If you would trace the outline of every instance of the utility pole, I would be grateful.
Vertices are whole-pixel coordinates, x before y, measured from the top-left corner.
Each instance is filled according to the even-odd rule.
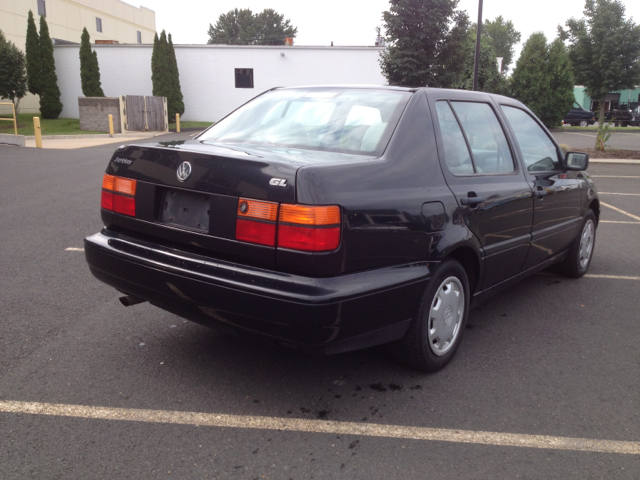
[[[480,59],[480,47],[481,43],[482,23],[482,16],[483,0],[479,0],[478,20],[477,25],[477,34],[475,54],[474,70],[473,85],[473,91],[478,91],[478,74]]]

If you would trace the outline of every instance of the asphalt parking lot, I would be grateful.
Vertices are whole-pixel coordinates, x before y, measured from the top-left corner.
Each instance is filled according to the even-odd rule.
[[[69,150],[31,149],[0,146],[0,297],[2,325],[0,332],[0,479],[139,478],[284,479],[451,479],[554,478],[563,479],[639,479],[640,471],[640,165],[591,164],[589,171],[596,181],[603,204],[593,262],[587,276],[576,281],[545,272],[528,279],[472,311],[463,343],[451,365],[435,375],[420,374],[395,364],[382,348],[328,357],[314,356],[225,336],[144,304],[126,308],[119,305],[117,292],[91,277],[84,260],[82,239],[100,229],[99,204],[102,174],[114,145]]]
[[[553,134],[558,143],[569,145],[574,148],[594,148],[595,143],[597,136],[597,131],[582,130],[578,128],[573,128],[568,131],[553,130]],[[640,131],[634,128],[629,130],[629,132],[611,132],[611,136],[607,142],[608,147],[613,149],[640,150]]]

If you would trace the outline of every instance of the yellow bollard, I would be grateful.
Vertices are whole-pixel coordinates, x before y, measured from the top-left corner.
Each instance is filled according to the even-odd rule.
[[[114,133],[113,118],[112,114],[109,114],[109,129],[110,137],[113,137]]]
[[[34,131],[36,144],[36,148],[43,148],[42,145],[42,139],[40,122],[40,118],[38,117],[33,117],[34,127]]]
[[[177,112],[176,114],[176,132],[179,133],[180,133],[180,116]]]

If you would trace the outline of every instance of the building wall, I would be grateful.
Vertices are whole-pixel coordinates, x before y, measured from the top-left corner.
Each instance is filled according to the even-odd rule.
[[[605,102],[605,112],[610,110],[619,103],[640,102],[640,87],[637,88],[617,91],[607,94]],[[583,108],[593,111],[594,103],[592,99],[587,95],[583,86],[574,86],[574,96],[576,100]]]
[[[142,43],[152,44],[155,32],[155,12],[145,7],[135,7],[119,0],[45,0],[46,16],[45,16],[51,37],[63,40],[80,43],[83,28],[86,27],[90,35],[92,43],[98,40],[115,40],[121,43],[137,43],[137,32],[141,31]],[[38,0],[0,0],[0,28],[8,39],[24,52],[25,47],[28,12],[32,11],[39,29]],[[20,113],[35,113],[39,111],[39,98],[29,94],[20,103]],[[96,16],[102,20],[102,32],[96,31]]]
[[[216,121],[255,96],[273,87],[286,86],[327,84],[360,84],[383,85],[387,83],[380,70],[379,55],[385,47],[261,47],[206,45],[176,45],[175,48],[185,106],[183,120]],[[152,45],[95,45],[100,68],[102,87],[106,96],[137,95],[152,95],[151,70]],[[54,50],[58,80],[64,106],[61,118],[78,118],[78,97],[82,96],[80,83],[79,46],[57,45]],[[235,88],[235,68],[253,69],[254,88]]]

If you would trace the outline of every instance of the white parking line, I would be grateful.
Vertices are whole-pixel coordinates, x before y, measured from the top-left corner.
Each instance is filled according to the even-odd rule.
[[[596,138],[597,136],[598,135],[593,135],[581,133],[571,132],[562,132],[571,135],[577,135],[584,136],[592,138]]]
[[[585,274],[584,277],[591,278],[613,279],[628,280],[640,281],[640,276],[620,276],[612,275],[590,274]]]
[[[591,175],[592,178],[625,178],[636,179],[640,178],[640,176],[627,176],[607,175]]]
[[[613,206],[603,202],[601,202],[601,206],[602,205],[617,211],[634,219],[640,221],[640,217],[637,216],[632,214]]]
[[[640,455],[640,441],[622,441],[491,432],[360,423],[301,419],[190,412],[102,407],[11,401],[0,401],[0,412],[10,413],[57,416],[79,418],[203,426],[245,429],[253,429],[365,436],[430,441],[436,441],[487,445],[577,451]]]
[[[599,223],[608,223],[621,224],[625,224],[640,225],[640,222],[622,221],[614,221],[604,220],[600,220]]]
[[[84,248],[81,248],[69,247],[64,250],[66,251],[71,251],[84,252]]]
[[[632,196],[640,196],[640,193],[622,193],[604,192],[598,192],[599,194],[610,195],[615,195]]]

